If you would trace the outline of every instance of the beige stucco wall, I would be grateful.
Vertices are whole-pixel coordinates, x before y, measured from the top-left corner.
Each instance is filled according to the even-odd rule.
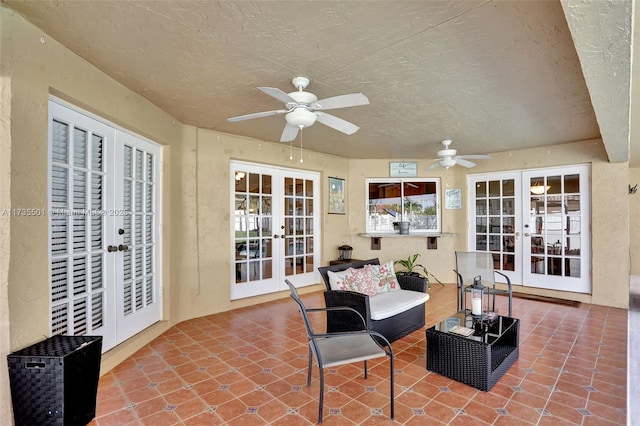
[[[9,424],[11,408],[9,390],[7,385],[8,377],[6,354],[10,353],[10,327],[8,289],[8,275],[10,256],[10,219],[8,215],[0,214],[0,424]],[[0,53],[0,212],[7,212],[11,206],[10,178],[11,174],[11,97],[9,76],[6,70],[5,64]],[[5,47],[4,43],[0,40],[0,52],[4,51]],[[0,28],[0,31],[4,32],[4,28]]]
[[[629,228],[629,236],[630,248],[629,248],[631,263],[631,275],[640,275],[640,220],[637,218],[640,218],[640,189],[634,194],[629,194],[629,215],[630,219]],[[629,185],[632,187],[636,185],[640,188],[640,168],[629,168]]]

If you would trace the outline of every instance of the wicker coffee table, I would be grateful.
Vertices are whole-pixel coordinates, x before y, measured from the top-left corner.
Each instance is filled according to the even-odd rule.
[[[489,391],[519,357],[519,320],[514,318],[499,316],[481,331],[467,337],[450,332],[455,325],[473,328],[473,317],[466,312],[459,312],[430,328],[426,329],[427,353],[426,369],[485,391]]]

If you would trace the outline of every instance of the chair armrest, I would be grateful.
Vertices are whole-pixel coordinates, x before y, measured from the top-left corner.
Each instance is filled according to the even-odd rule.
[[[403,290],[410,290],[425,293],[427,288],[427,278],[421,277],[399,274],[401,275],[396,275],[398,282],[400,286]]]
[[[327,308],[336,307],[348,307],[353,309],[356,311],[367,321],[371,318],[370,309],[369,296],[364,294],[351,291],[332,290],[324,292],[325,303]]]
[[[505,278],[507,282],[509,289],[511,289],[511,282],[509,277],[505,274],[499,271],[495,270],[494,269],[494,274],[498,274]]]

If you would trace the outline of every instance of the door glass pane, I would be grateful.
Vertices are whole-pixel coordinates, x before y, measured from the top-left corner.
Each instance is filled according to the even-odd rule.
[[[498,199],[490,199],[489,202],[489,214],[492,215],[499,215],[501,211],[500,204],[500,200]]]
[[[244,171],[236,171],[234,175],[235,185],[234,203],[235,265],[236,276],[234,282],[239,283],[262,280],[271,277],[273,272],[272,263],[272,240],[273,236],[272,197],[272,179],[270,175]]]
[[[260,191],[260,174],[250,173],[248,175],[248,192],[251,193],[259,193]]]
[[[539,176],[530,179],[530,205],[531,255],[532,273],[554,276],[561,276],[580,277],[580,254],[582,242],[580,238],[581,226],[581,219],[579,187],[579,175],[575,174],[565,175]],[[565,194],[568,189],[571,195]]]
[[[271,194],[272,188],[272,180],[271,182],[272,177],[269,175],[264,174],[263,176],[262,174],[262,194]]]
[[[485,217],[476,217],[476,233],[486,233],[487,231],[487,218]]]
[[[286,259],[286,265],[292,264],[292,268],[286,268],[287,275],[303,274],[314,270],[313,257],[307,255],[313,253],[313,246],[304,243],[312,240],[314,231],[312,226],[314,214],[313,191],[313,181],[306,179],[295,179],[295,195],[291,203],[295,208],[291,211],[286,209],[285,216],[285,235],[294,237],[287,237],[285,240],[285,246],[284,250]],[[308,259],[312,259],[311,265],[308,265]]]
[[[489,197],[499,197],[501,194],[501,181],[489,181]]]
[[[476,196],[477,198],[486,197],[487,193],[487,187],[486,182],[477,182],[476,185]]]
[[[560,194],[563,192],[562,183],[562,178],[563,177],[555,175],[557,176],[547,176],[546,179],[547,193],[550,194]]]
[[[288,177],[284,179],[284,193],[286,196],[290,196],[294,195],[294,179]]]
[[[497,179],[493,180],[475,182],[475,251],[491,251],[495,269],[513,271],[515,267],[514,255],[516,238],[515,233],[515,216],[516,212],[515,201],[515,179]]]
[[[507,179],[502,181],[502,196],[505,197],[514,196],[515,194],[515,181],[512,179]]]
[[[578,174],[573,174],[569,175],[564,175],[564,193],[567,194],[571,193],[580,194],[580,180]]]
[[[545,193],[546,191],[545,177],[543,176],[540,176],[531,178],[530,179],[529,185],[530,189],[530,193],[533,195],[541,195]]]
[[[511,215],[515,214],[515,206],[514,208],[515,199],[513,198],[503,198],[502,203],[503,207],[501,212],[505,215]]]

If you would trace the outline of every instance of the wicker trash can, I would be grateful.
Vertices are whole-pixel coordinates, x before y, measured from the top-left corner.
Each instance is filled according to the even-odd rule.
[[[58,335],[13,353],[7,356],[13,409],[16,426],[27,425],[87,425],[95,416],[96,400],[101,358],[102,336],[66,336]]]

